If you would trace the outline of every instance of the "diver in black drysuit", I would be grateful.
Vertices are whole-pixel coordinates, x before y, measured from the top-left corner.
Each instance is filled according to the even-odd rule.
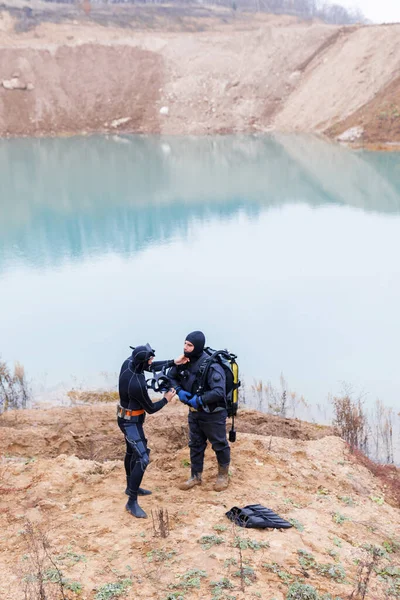
[[[187,335],[184,346],[184,354],[190,362],[172,367],[168,372],[171,385],[175,387],[180,401],[189,407],[188,419],[190,440],[189,439],[191,470],[191,476],[178,487],[184,491],[202,483],[202,476],[205,451],[208,441],[210,442],[217,458],[218,466],[218,473],[214,486],[214,490],[219,492],[225,490],[229,484],[230,447],[226,436],[226,418],[227,420],[225,373],[222,367],[216,362],[211,364],[206,382],[204,391],[201,396],[197,396],[198,375],[201,364],[210,357],[204,350],[205,344],[205,337],[202,331],[193,331]]]
[[[164,367],[170,367],[185,359],[180,357],[174,361],[161,361],[153,362],[155,352],[148,343],[146,346],[138,346],[134,348],[131,357],[125,360],[121,368],[119,379],[119,390],[120,404],[118,408],[118,425],[124,435],[126,444],[126,452],[124,462],[127,484],[126,494],[130,497],[125,509],[137,518],[147,518],[146,514],[137,502],[137,495],[148,495],[152,492],[139,487],[149,462],[149,456],[150,450],[147,446],[147,440],[144,433],[143,426],[145,419],[145,413],[153,414],[163,408],[174,396],[176,392],[173,388],[165,392],[162,399],[153,403],[148,394],[144,370],[160,371]]]

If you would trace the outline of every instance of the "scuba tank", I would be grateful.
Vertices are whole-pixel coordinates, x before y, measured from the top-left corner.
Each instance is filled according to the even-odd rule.
[[[234,419],[237,413],[238,407],[238,389],[240,385],[239,376],[239,368],[234,355],[231,355],[230,366],[232,372],[233,378],[233,384],[231,403],[231,412],[228,406],[228,417],[230,411],[232,414],[232,423],[231,428],[229,432],[229,442],[236,442],[236,432],[234,428]]]
[[[226,401],[228,417],[232,417],[232,424],[229,433],[229,442],[236,442],[236,432],[234,428],[234,419],[237,413],[238,407],[238,389],[241,384],[239,377],[239,368],[236,360],[237,356],[227,350],[214,350],[208,347],[203,350],[209,355],[209,358],[205,359],[199,370],[199,381],[196,393],[200,395],[204,389],[206,383],[209,370],[213,362],[217,362],[224,368],[226,383]]]

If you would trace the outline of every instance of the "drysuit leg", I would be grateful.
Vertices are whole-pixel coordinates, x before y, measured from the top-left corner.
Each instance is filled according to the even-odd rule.
[[[207,437],[199,425],[199,413],[189,411],[188,417],[189,429],[189,437],[190,435],[189,443],[192,477],[202,473],[204,461],[204,455],[207,444]]]
[[[198,413],[198,425],[206,439],[209,440],[216,455],[218,464],[225,467],[230,464],[230,447],[227,439],[226,428],[227,410],[212,413],[200,412]]]

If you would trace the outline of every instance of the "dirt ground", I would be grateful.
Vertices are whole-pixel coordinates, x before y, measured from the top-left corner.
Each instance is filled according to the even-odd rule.
[[[213,492],[216,467],[212,450],[207,450],[203,485],[185,493],[177,485],[189,475],[185,406],[173,402],[160,412],[147,418],[146,431],[153,456],[142,483],[154,492],[140,502],[151,518],[137,521],[125,512],[123,441],[115,422],[115,404],[107,404],[9,412],[0,418],[1,481],[0,510],[0,598],[10,600],[41,597],[33,594],[40,582],[46,598],[101,600],[120,597],[170,600],[174,598],[222,600],[252,598],[284,600],[295,581],[315,587],[324,598],[348,598],[360,580],[360,566],[371,562],[371,543],[385,551],[370,578],[366,599],[377,600],[399,596],[400,510],[389,498],[381,482],[349,454],[345,445],[329,428],[273,417],[252,411],[242,411],[237,421],[237,440],[232,446],[231,484],[224,493]],[[230,508],[259,502],[295,524],[288,530],[248,530],[233,526],[224,513]],[[168,536],[163,538],[154,534],[160,509],[169,514]]]
[[[316,22],[301,22],[295,17],[237,13],[223,8],[189,7],[95,5],[87,15],[81,5],[59,5],[33,0],[28,6],[21,0],[13,0],[12,5],[0,12],[0,135],[57,135],[114,131],[173,134],[203,134],[237,132],[297,131],[324,132],[334,136],[344,132],[349,125],[363,127],[366,141],[399,142],[400,105],[393,85],[399,75],[400,55],[398,44],[400,25],[338,27]]]

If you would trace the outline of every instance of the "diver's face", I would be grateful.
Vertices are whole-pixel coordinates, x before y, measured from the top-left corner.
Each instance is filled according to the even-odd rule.
[[[190,342],[186,340],[185,339],[184,348],[184,353],[191,353],[194,349],[194,345]]]

